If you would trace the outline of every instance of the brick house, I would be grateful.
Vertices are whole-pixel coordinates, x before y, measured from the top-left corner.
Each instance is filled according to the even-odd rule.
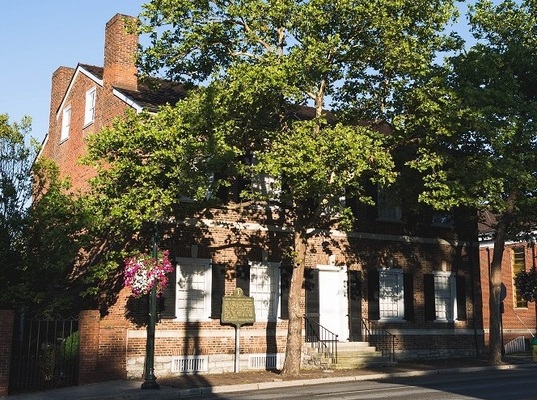
[[[360,217],[353,232],[331,231],[328,237],[312,239],[309,243],[302,305],[306,319],[318,334],[319,325],[336,334],[339,342],[357,342],[374,339],[374,332],[383,331],[391,338],[396,359],[475,356],[483,351],[483,340],[480,283],[476,224],[470,224],[463,213],[450,216],[406,208],[403,201],[396,204],[382,200],[384,195],[371,188],[378,200],[379,207],[355,205],[354,212]],[[212,210],[211,218],[195,218],[181,223],[180,227],[168,227],[161,245],[169,250],[175,263],[175,271],[163,301],[161,317],[156,328],[155,375],[160,376],[189,372],[215,372],[234,371],[234,327],[220,324],[221,299],[239,287],[255,301],[256,323],[241,328],[241,370],[282,366],[287,330],[286,307],[287,280],[292,267],[283,250],[292,240],[292,233],[276,210],[239,205]],[[175,102],[185,94],[182,85],[163,82],[159,90],[152,91],[137,82],[134,60],[138,37],[124,30],[126,16],[117,14],[106,25],[104,68],[80,64],[74,68],[61,67],[53,74],[49,131],[40,156],[56,160],[64,176],[70,176],[74,188],[83,190],[93,171],[75,163],[85,150],[84,137],[106,125],[129,108],[155,110],[160,104]],[[99,356],[94,368],[104,377],[140,377],[143,373],[146,328],[126,316],[132,300],[125,289],[104,316],[99,316],[99,329],[92,337]],[[305,352],[304,364],[309,360]]]
[[[507,351],[520,349],[520,343],[514,339],[523,338],[525,345],[536,333],[536,307],[535,302],[528,302],[521,298],[514,285],[514,278],[519,271],[527,271],[536,266],[537,251],[533,242],[525,241],[507,241],[502,260],[501,273],[502,289],[504,297],[501,317],[502,341]],[[489,304],[489,269],[492,261],[494,241],[491,227],[494,223],[494,219],[487,212],[484,219],[479,228],[480,236],[480,270],[483,299],[484,338],[487,345],[489,341],[489,323],[490,319]],[[507,343],[514,341],[511,345]],[[514,346],[510,350],[509,346]]]

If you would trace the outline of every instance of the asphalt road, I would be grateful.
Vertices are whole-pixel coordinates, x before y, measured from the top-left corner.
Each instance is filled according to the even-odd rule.
[[[476,399],[487,400],[522,400],[537,399],[537,371],[533,368],[523,369],[486,371],[393,379],[388,379],[377,381],[366,381],[335,383],[297,387],[288,387],[251,392],[225,393],[193,396],[189,398],[200,400],[274,400],[278,399],[293,400],[368,400],[372,399],[423,400],[472,400]]]

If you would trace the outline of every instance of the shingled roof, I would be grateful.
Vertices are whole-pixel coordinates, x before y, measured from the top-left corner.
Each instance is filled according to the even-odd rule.
[[[185,98],[188,89],[186,85],[158,78],[151,78],[139,82],[137,90],[128,89],[119,87],[114,87],[114,89],[133,101],[137,105],[151,112],[156,112],[160,106],[167,104],[175,104],[180,100]],[[104,68],[98,66],[83,64],[78,65],[101,81],[103,78]]]

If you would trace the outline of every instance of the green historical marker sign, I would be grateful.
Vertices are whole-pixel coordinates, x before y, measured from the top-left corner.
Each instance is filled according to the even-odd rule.
[[[239,327],[245,324],[251,324],[255,322],[255,310],[253,297],[244,296],[242,289],[238,288],[234,290],[232,295],[222,297],[222,303],[221,324],[231,324]]]
[[[222,303],[221,324],[230,324],[235,325],[235,364],[234,369],[236,373],[239,372],[240,344],[240,327],[245,324],[253,324],[255,321],[255,309],[253,297],[244,296],[243,290],[239,288],[236,288],[231,296],[223,296]]]

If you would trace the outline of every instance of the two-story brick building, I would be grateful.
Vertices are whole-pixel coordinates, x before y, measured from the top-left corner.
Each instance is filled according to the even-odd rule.
[[[479,267],[476,225],[468,222],[463,214],[450,218],[427,211],[418,213],[399,204],[382,201],[382,194],[376,194],[378,207],[355,205],[354,210],[360,217],[352,233],[333,230],[322,237],[312,238],[308,244],[302,306],[306,317],[304,340],[309,342],[320,330],[320,326],[337,335],[337,342],[374,341],[378,332],[384,332],[397,359],[475,356],[483,351],[483,339]],[[292,264],[282,255],[292,240],[292,230],[273,209],[268,216],[261,207],[230,207],[215,208],[210,219],[193,218],[166,232],[162,245],[169,249],[176,267],[164,299],[164,310],[156,329],[156,355],[155,374],[159,376],[189,372],[213,372],[232,371],[234,364],[234,328],[220,322],[222,296],[231,294],[238,286],[255,301],[256,323],[241,328],[241,370],[282,366],[287,330],[287,279]],[[49,132],[40,156],[56,160],[64,177],[70,175],[74,189],[84,189],[94,171],[75,162],[85,151],[84,138],[110,123],[128,108],[156,110],[158,105],[179,100],[185,95],[182,85],[163,82],[158,91],[150,90],[139,83],[136,76],[135,55],[139,37],[124,30],[128,17],[117,14],[106,25],[104,67],[79,64],[74,68],[61,67],[53,74]],[[115,303],[99,319],[96,346],[99,350],[99,361],[95,368],[105,377],[140,377],[143,372],[146,330],[128,318],[129,292],[123,289]],[[305,352],[305,366],[309,358]]]

